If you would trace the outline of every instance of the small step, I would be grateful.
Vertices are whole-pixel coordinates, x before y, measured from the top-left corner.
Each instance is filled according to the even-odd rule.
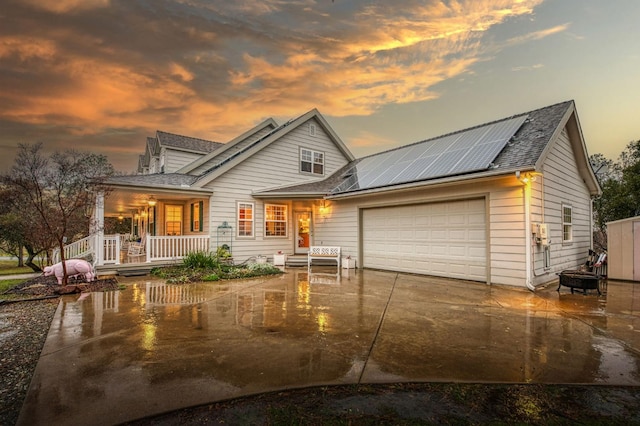
[[[285,266],[294,267],[306,267],[307,265],[308,259],[307,255],[288,255],[285,264]]]

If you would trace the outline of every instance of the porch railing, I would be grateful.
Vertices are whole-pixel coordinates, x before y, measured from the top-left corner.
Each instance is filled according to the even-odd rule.
[[[124,235],[114,234],[116,235],[104,235],[103,245],[102,260],[102,264],[120,264],[120,252]]]
[[[206,235],[176,236],[150,236],[146,236],[144,255],[146,262],[173,260],[181,259],[191,252],[204,251],[209,251],[210,236]],[[121,264],[121,251],[126,250],[129,236],[121,234],[103,235],[102,242],[102,251],[95,252],[94,247],[99,245],[97,235],[91,235],[68,245],[64,247],[65,259],[79,258],[93,255],[95,263],[99,265],[116,264]],[[53,253],[53,263],[60,262],[60,252],[56,248]]]
[[[210,237],[207,235],[191,235],[189,236],[147,236],[146,248],[147,262],[157,261],[182,259],[188,254],[192,252],[203,251],[209,251],[209,245]]]
[[[95,241],[95,236],[89,236],[74,242],[68,245],[64,246],[64,255],[65,259],[81,258],[89,255],[94,253],[93,249]],[[54,248],[52,255],[52,261],[54,264],[60,262],[61,260],[60,252],[59,248]]]

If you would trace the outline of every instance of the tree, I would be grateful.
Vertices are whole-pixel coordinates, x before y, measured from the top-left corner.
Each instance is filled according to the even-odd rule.
[[[21,212],[20,220],[25,240],[33,240],[36,233],[49,242],[48,250],[56,246],[60,249],[65,285],[67,280],[66,266],[64,262],[64,246],[67,240],[71,241],[77,236],[86,235],[89,228],[89,212],[95,204],[95,197],[99,191],[106,192],[105,179],[114,173],[113,167],[104,156],[70,150],[63,152],[56,152],[48,159],[42,153],[42,143],[32,145],[21,145],[10,173],[2,177],[5,189],[12,192],[12,210]]]
[[[606,228],[606,223],[617,220],[640,215],[640,140],[630,142],[620,156],[616,163],[599,154],[594,155],[590,157],[590,162],[595,172],[602,190],[602,195],[594,200],[594,221],[599,230],[604,232]]]
[[[41,272],[41,265],[34,264],[34,259],[41,254],[46,253],[53,245],[54,241],[44,233],[40,221],[36,220],[33,210],[24,209],[25,203],[20,198],[20,194],[16,191],[4,187],[0,192],[0,248],[6,252],[18,258],[18,266],[27,265],[37,272]],[[23,254],[26,249],[27,254],[27,258],[25,262]]]

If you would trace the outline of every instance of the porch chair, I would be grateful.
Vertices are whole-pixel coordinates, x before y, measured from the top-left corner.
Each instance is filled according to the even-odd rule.
[[[146,235],[143,235],[140,242],[130,242],[127,252],[127,260],[130,264],[134,258],[138,259],[146,255],[145,249],[146,241]]]

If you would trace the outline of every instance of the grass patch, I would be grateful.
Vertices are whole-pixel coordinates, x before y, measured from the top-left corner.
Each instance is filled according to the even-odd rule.
[[[26,266],[22,267],[17,267],[17,261],[13,260],[0,260],[0,276],[4,275],[25,274],[35,272],[31,268]]]
[[[8,280],[0,280],[0,294],[5,292],[6,291],[23,282],[27,280],[25,279],[12,279]]]
[[[23,283],[27,279],[11,279],[9,280],[0,280],[0,300],[16,300],[25,298],[25,295],[11,294],[5,294],[5,292],[9,290],[15,286]]]

